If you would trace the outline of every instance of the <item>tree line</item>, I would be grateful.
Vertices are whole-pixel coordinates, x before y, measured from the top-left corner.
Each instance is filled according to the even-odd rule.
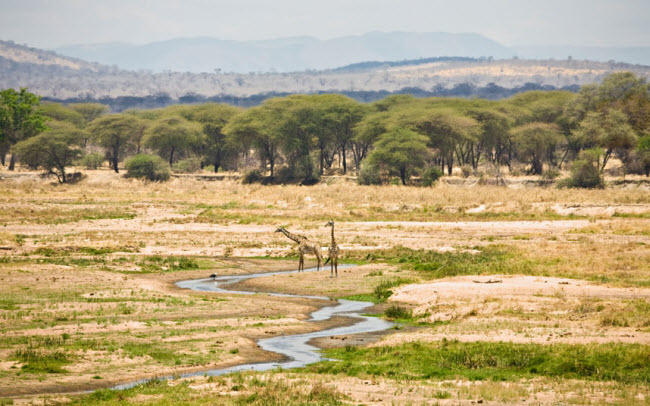
[[[611,157],[619,158],[626,173],[650,174],[650,91],[645,79],[628,72],[610,74],[601,84],[585,85],[576,93],[561,91],[528,91],[500,101],[439,97],[417,98],[411,95],[393,95],[366,105],[340,94],[292,95],[268,99],[259,106],[246,109],[215,103],[180,105],[148,110],[128,110],[118,114],[109,114],[107,106],[95,103],[45,103],[26,89],[0,91],[0,161],[5,166],[5,156],[10,153],[9,169],[13,170],[16,160],[32,168],[42,168],[66,182],[65,168],[84,160],[88,166],[106,161],[114,171],[119,172],[121,163],[128,157],[145,153],[158,155],[177,171],[209,170],[240,170],[255,162],[260,168],[248,176],[250,181],[315,183],[325,173],[355,171],[363,183],[383,183],[394,177],[406,185],[413,176],[436,178],[443,171],[450,175],[456,167],[477,171],[480,165],[497,169],[506,166],[513,172],[519,168],[532,175],[550,174],[569,167],[599,179]]]

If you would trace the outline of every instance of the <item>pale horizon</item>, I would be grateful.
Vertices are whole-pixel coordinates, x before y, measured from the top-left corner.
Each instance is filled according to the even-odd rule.
[[[498,0],[487,2],[476,0],[461,0],[452,5],[442,0],[347,0],[313,1],[285,0],[270,2],[259,0],[221,1],[193,0],[90,1],[66,0],[54,2],[43,0],[1,0],[3,12],[0,16],[0,39],[47,49],[80,44],[128,43],[138,45],[174,39],[203,37],[235,41],[266,40],[297,37],[314,37],[322,40],[374,32],[434,32],[478,34],[507,46],[639,47],[650,46],[650,28],[646,22],[650,12],[650,3],[641,0],[613,1],[609,0],[527,1]]]

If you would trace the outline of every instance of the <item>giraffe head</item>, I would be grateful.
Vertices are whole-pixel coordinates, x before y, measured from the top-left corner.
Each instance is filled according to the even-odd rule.
[[[334,222],[335,221],[331,220],[325,225],[328,226],[332,227],[334,226]]]
[[[279,227],[274,231],[277,232],[281,232],[285,231],[284,227]]]

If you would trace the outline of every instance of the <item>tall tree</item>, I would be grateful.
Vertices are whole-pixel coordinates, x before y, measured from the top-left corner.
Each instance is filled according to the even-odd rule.
[[[554,154],[564,139],[557,124],[553,124],[538,122],[533,122],[514,128],[512,132],[518,155],[520,160],[531,164],[531,172],[534,174],[542,174],[544,162],[552,162]]]
[[[85,124],[84,119],[81,114],[59,103],[46,102],[41,105],[41,109],[44,115],[49,118],[55,120],[69,123],[73,125],[78,128],[84,128]]]
[[[478,123],[473,118],[468,117],[457,111],[447,108],[432,108],[425,105],[421,105],[416,107],[410,108],[404,112],[400,111],[396,116],[397,127],[407,127],[416,132],[427,136],[429,140],[429,146],[437,150],[441,166],[446,166],[449,174],[451,175],[454,163],[454,156],[457,152],[458,147],[466,140],[476,140],[476,135],[479,128]]]
[[[202,153],[207,161],[214,165],[214,173],[218,172],[219,168],[223,167],[224,163],[237,153],[237,145],[230,140],[223,131],[223,129],[230,119],[239,113],[240,109],[223,104],[217,104],[211,103],[198,106],[190,110],[184,116],[188,119],[200,123],[205,137],[203,137]]]
[[[13,89],[8,89],[0,91],[0,143],[6,140],[11,145],[35,135],[47,129],[45,122],[45,118],[40,107],[40,98],[35,94],[28,92],[26,88],[21,88],[19,92]],[[9,167],[9,170],[14,170],[15,164],[15,155],[12,154]]]
[[[47,131],[19,142],[12,148],[20,157],[21,161],[30,166],[36,168],[41,167],[48,173],[55,175],[60,183],[66,183],[67,179],[66,168],[81,156],[81,147],[84,137],[83,131],[68,123],[59,122],[55,124],[51,124],[52,128]]]
[[[123,115],[116,114],[104,116],[94,121],[89,128],[90,132],[100,146],[104,147],[111,161],[115,173],[119,173],[118,164],[123,154],[127,152],[129,148],[133,147],[133,141],[140,129],[140,123],[135,117],[128,115]]]
[[[71,109],[76,112],[83,118],[84,128],[86,127],[96,119],[108,111],[108,106],[102,104],[96,103],[72,103],[67,106]]]
[[[603,160],[600,169],[602,172],[611,156],[616,150],[624,150],[632,148],[636,145],[637,136],[633,128],[628,122],[626,115],[619,110],[613,109],[601,113],[595,112],[588,113],[574,134],[584,148],[589,148],[598,147],[603,148],[604,152]]]
[[[348,148],[355,134],[354,128],[358,122],[363,118],[365,110],[362,105],[350,98],[340,95],[321,95],[319,101],[324,104],[324,115],[323,119],[326,130],[331,133],[335,148],[334,152],[340,154],[343,173],[347,174],[347,156]]]
[[[230,143],[237,145],[242,149],[247,150],[252,146],[258,153],[262,166],[265,171],[268,163],[271,177],[274,176],[276,163],[280,157],[280,153],[279,148],[281,140],[281,133],[279,127],[279,122],[281,118],[281,111],[267,104],[263,104],[262,106],[251,108],[241,114],[234,116],[222,130],[227,136]]]
[[[144,144],[149,148],[156,150],[161,157],[167,158],[170,165],[173,164],[175,156],[183,154],[186,150],[199,143],[202,135],[200,125],[189,121],[179,116],[162,118],[149,129],[148,134],[145,138]]]
[[[368,161],[371,165],[375,165],[386,170],[391,174],[399,176],[402,184],[406,185],[411,175],[414,170],[423,166],[430,153],[427,147],[427,137],[404,128],[396,128],[382,135],[377,142],[375,148],[368,157]]]
[[[354,128],[354,135],[350,142],[351,147],[356,170],[358,175],[361,168],[361,163],[366,157],[374,144],[379,137],[387,131],[387,124],[390,114],[384,111],[371,113],[365,116]]]

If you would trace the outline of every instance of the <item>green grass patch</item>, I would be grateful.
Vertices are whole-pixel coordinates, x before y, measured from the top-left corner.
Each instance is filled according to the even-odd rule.
[[[384,303],[393,294],[392,289],[401,285],[415,282],[414,280],[407,278],[395,278],[393,279],[384,279],[375,287],[372,293],[368,294],[361,294],[345,296],[343,299],[375,303]]]
[[[63,373],[68,372],[63,367],[71,362],[70,358],[64,351],[48,351],[38,350],[31,348],[21,349],[14,352],[14,359],[23,362],[22,371],[30,373]]]
[[[493,274],[530,274],[533,269],[532,261],[525,259],[516,248],[497,245],[481,247],[478,253],[466,252],[441,252],[426,250],[415,250],[401,246],[391,249],[374,251],[365,255],[365,261],[380,261],[398,265],[405,269],[417,271],[419,275],[426,279],[434,279],[462,275]],[[348,255],[362,255],[352,252]]]
[[[341,361],[327,361],[309,366],[304,369],[309,372],[344,374],[352,376],[381,376],[401,380],[452,379],[462,378],[472,380],[515,381],[519,379],[539,376],[649,384],[650,380],[650,346],[635,344],[602,344],[574,345],[558,344],[550,345],[478,342],[470,343],[444,341],[437,343],[410,343],[401,345],[359,349],[355,347],[325,350],[325,356]]]
[[[375,299],[373,295],[371,294],[358,294],[356,295],[350,295],[342,297],[342,299],[355,301],[368,302],[373,302],[374,304]]]

